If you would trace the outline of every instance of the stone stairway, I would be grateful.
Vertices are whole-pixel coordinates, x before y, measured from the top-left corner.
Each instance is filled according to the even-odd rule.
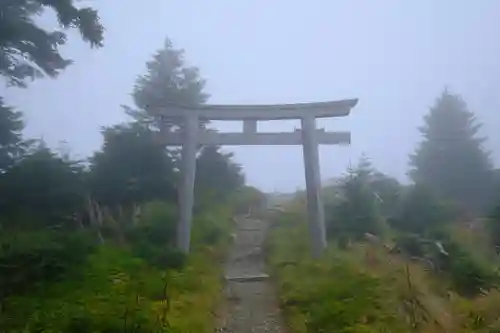
[[[237,333],[284,333],[283,327],[275,292],[266,273],[262,247],[269,225],[263,221],[249,218],[239,219],[235,235],[234,243],[226,264],[225,275],[225,294],[227,302],[224,321],[218,332]]]

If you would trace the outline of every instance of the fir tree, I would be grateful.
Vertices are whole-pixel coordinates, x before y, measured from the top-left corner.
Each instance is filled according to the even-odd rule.
[[[74,0],[1,0],[0,5],[0,75],[4,77],[9,85],[25,87],[27,83],[26,79],[46,76],[55,77],[70,64],[71,60],[64,58],[59,51],[59,47],[67,42],[67,35],[62,31],[49,31],[41,27],[35,22],[35,18],[40,15],[47,9],[51,9],[56,13],[59,25],[62,29],[79,28],[82,39],[93,47],[102,47],[104,28],[100,23],[97,11],[89,7],[77,7]]]
[[[167,38],[165,42],[164,47],[156,52],[151,60],[146,63],[147,70],[146,74],[139,76],[136,81],[132,94],[135,106],[134,108],[125,106],[125,111],[137,121],[150,123],[152,127],[158,129],[162,124],[168,129],[176,128],[181,126],[183,120],[167,119],[161,120],[161,112],[168,111],[168,107],[174,105],[197,105],[205,103],[209,96],[204,90],[205,84],[205,80],[200,77],[198,68],[186,65],[185,63],[183,50],[174,48],[171,41]]]
[[[371,187],[370,182],[374,172],[374,168],[367,156],[363,154],[355,168],[349,167],[346,174],[343,178],[341,185],[341,189],[342,197],[336,202],[334,202],[326,208],[327,213],[327,229],[329,236],[337,236],[355,239],[359,239],[363,237],[366,232],[376,234],[380,231],[379,216],[379,199]]]
[[[0,96],[0,172],[5,171],[5,169],[12,165],[16,158],[20,156],[24,150],[24,146],[22,136],[22,131],[24,127],[21,112],[17,111],[10,107],[4,104],[3,100]]]
[[[423,185],[432,190],[442,198],[454,201],[472,212],[478,212],[485,208],[491,195],[491,183],[492,169],[488,153],[483,149],[482,145],[485,139],[478,136],[481,126],[477,121],[473,112],[469,111],[466,104],[461,97],[445,90],[437,100],[435,104],[424,118],[424,125],[419,129],[424,139],[410,157],[411,168],[410,175],[414,182]]]

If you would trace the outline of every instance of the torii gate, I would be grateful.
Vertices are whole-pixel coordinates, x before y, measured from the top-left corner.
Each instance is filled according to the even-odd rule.
[[[323,129],[316,129],[316,118],[339,117],[348,116],[351,110],[357,103],[357,98],[339,101],[311,103],[264,105],[226,105],[170,106],[166,109],[159,111],[164,119],[172,118],[183,119],[184,123],[183,131],[177,132],[160,133],[159,143],[169,146],[182,146],[181,180],[179,190],[179,216],[177,238],[179,248],[184,252],[189,253],[194,191],[197,145],[302,145],[305,170],[308,217],[312,248],[314,256],[319,256],[326,247],[326,239],[324,211],[321,195],[321,186],[318,144],[350,144],[351,137],[350,132],[328,132]],[[301,129],[294,132],[280,133],[257,133],[257,121],[276,120],[286,119],[301,119]],[[218,133],[200,129],[199,122],[204,119],[212,120],[243,121],[243,132],[235,133]]]

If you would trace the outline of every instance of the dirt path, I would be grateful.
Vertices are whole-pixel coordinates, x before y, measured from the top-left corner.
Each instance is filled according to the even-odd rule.
[[[235,333],[284,333],[282,322],[274,290],[266,274],[262,248],[268,225],[263,221],[251,219],[240,219],[236,230],[234,243],[226,265],[225,284],[226,308],[224,312],[224,320],[218,332]]]

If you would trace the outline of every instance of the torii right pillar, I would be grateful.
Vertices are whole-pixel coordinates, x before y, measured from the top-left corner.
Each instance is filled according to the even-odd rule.
[[[315,257],[320,257],[326,248],[327,244],[326,238],[325,219],[324,208],[322,198],[322,194],[320,172],[318,141],[316,135],[316,120],[314,115],[308,115],[301,118],[303,154],[304,160],[306,186],[309,233],[310,232],[312,252]]]

